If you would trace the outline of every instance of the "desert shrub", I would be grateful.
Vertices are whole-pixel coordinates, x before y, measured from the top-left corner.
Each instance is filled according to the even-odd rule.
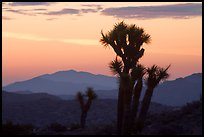
[[[182,113],[187,114],[188,114],[192,113],[195,109],[200,108],[201,108],[202,103],[200,102],[202,101],[193,101],[195,102],[188,103],[184,106],[181,108],[182,112]]]
[[[70,125],[70,129],[69,127],[70,131],[75,130],[81,128],[80,124],[76,123],[71,123]]]
[[[167,124],[169,125],[164,125],[158,130],[158,134],[161,135],[175,135],[182,134],[183,130],[183,127],[177,124]]]
[[[98,135],[111,135],[116,134],[116,127],[112,124],[104,124],[106,125],[101,125],[95,128],[94,131],[95,129],[95,134]]]
[[[56,122],[52,123],[51,124],[47,126],[47,130],[48,129],[52,131],[59,132],[63,132],[67,131],[67,127]]]
[[[152,124],[152,120],[151,119],[147,119],[145,122],[145,126],[151,125]]]
[[[2,124],[2,134],[5,135],[31,135],[33,134],[33,130],[34,128],[32,124],[13,124],[13,123],[12,121],[8,121],[4,124]]]

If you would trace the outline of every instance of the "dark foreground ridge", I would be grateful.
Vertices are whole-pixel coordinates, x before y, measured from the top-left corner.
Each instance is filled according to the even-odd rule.
[[[116,109],[117,101],[112,99],[99,99],[94,102],[91,108],[87,118],[87,125],[84,129],[80,129],[79,126],[80,111],[78,102],[74,100],[62,100],[55,96],[47,94],[20,94],[10,93],[3,91],[2,103],[2,107],[3,133],[6,134],[12,133],[15,134],[24,134],[55,135],[66,134],[64,135],[77,134],[84,134],[88,135],[95,134],[101,135],[102,134],[110,135],[112,134],[116,134]],[[175,134],[202,134],[202,105],[201,101],[195,101],[197,102],[190,103],[181,108],[175,107],[166,106],[156,103],[152,103],[150,107],[150,112],[148,115],[147,121],[145,123],[145,130],[140,134],[154,134],[158,135]]]

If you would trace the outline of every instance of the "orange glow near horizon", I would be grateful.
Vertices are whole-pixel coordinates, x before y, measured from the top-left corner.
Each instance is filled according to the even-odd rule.
[[[43,15],[35,16],[23,15],[6,11],[3,10],[2,16],[7,16],[10,20],[2,19],[2,64],[3,86],[13,82],[25,80],[32,78],[36,76],[48,73],[53,73],[57,71],[73,69],[79,71],[85,71],[96,74],[112,75],[108,67],[108,63],[115,58],[115,54],[112,48],[104,48],[99,41],[101,36],[101,29],[105,33],[112,29],[114,24],[123,20],[128,24],[134,24],[144,28],[147,33],[151,35],[152,39],[151,43],[143,46],[145,49],[145,54],[139,63],[149,66],[156,64],[162,67],[165,67],[171,63],[170,74],[170,79],[187,76],[193,73],[202,72],[202,16],[188,18],[186,19],[159,18],[151,19],[117,18],[100,14],[100,12],[92,13],[85,13],[77,15],[69,15],[53,16]],[[118,7],[134,5],[140,6],[144,5],[146,6],[151,5],[151,3],[136,3],[125,3],[121,5],[121,3],[95,3],[95,5],[100,4],[104,7]],[[82,8],[81,3],[57,3],[57,6],[48,6],[50,11],[51,9],[58,10],[66,7],[73,8]],[[7,6],[7,8],[28,10],[34,7],[24,6],[15,7]],[[168,5],[170,3],[152,3],[153,5],[160,5],[164,4]],[[36,6],[36,8],[45,8],[42,6]],[[49,18],[55,18],[52,20],[46,20]],[[85,3],[89,5],[94,3]]]

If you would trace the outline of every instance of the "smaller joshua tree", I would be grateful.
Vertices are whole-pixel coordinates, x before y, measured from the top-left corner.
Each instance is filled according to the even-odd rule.
[[[80,92],[78,92],[76,96],[78,101],[79,101],[81,110],[80,124],[81,128],[84,128],[85,126],[87,114],[89,110],[93,100],[97,98],[97,96],[93,89],[89,87],[89,89],[88,87],[85,94],[83,94]],[[85,104],[85,99],[87,100]]]

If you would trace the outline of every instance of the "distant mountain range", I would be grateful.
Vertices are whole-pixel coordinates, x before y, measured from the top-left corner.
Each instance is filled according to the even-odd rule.
[[[179,78],[175,80],[169,81],[167,81],[161,84],[156,88],[153,96],[152,101],[158,102],[162,104],[166,104],[174,106],[178,105],[179,106],[185,105],[187,102],[191,102],[197,100],[199,100],[202,95],[202,73],[197,73],[183,78]]]
[[[14,83],[3,87],[3,90],[11,92],[20,93],[37,93],[42,92],[54,95],[58,95],[60,97],[64,99],[74,99],[75,95],[77,91],[84,91],[88,87],[93,87],[96,91],[99,98],[106,99],[116,99],[118,94],[118,85],[117,78],[108,76],[100,75],[96,75],[86,72],[79,72],[72,70],[67,71],[61,71],[51,74],[47,74],[36,77],[29,80]],[[158,85],[155,90],[152,99],[152,101],[167,105],[176,106],[180,106],[184,105],[188,102],[191,102],[199,99],[202,94],[202,73],[196,73],[189,76],[182,78],[177,78],[179,79],[164,82]],[[142,96],[144,95],[145,87],[144,85]]]
[[[153,94],[152,101],[155,102],[162,104],[173,106],[182,106],[189,102],[196,101],[194,100],[199,100],[202,95],[202,73],[196,73],[189,76],[183,78],[179,78],[175,80],[167,81],[164,82],[158,85],[155,89]],[[114,90],[102,91],[100,90],[96,93],[102,98],[117,98],[118,92],[118,90]],[[145,93],[146,87],[147,86],[144,86],[143,89],[141,97],[142,99]]]
[[[59,95],[65,94],[68,95],[74,95],[77,93],[76,92],[85,90],[88,87],[92,87],[96,90],[106,90],[117,89],[117,79],[114,77],[107,76],[103,75],[96,75],[86,72],[79,72],[72,70],[68,70],[70,71],[61,71],[51,74],[47,74],[36,77],[25,81],[17,82],[14,83],[3,87],[3,90],[10,91],[24,91],[28,90],[34,92],[32,93],[45,92],[50,94]]]

